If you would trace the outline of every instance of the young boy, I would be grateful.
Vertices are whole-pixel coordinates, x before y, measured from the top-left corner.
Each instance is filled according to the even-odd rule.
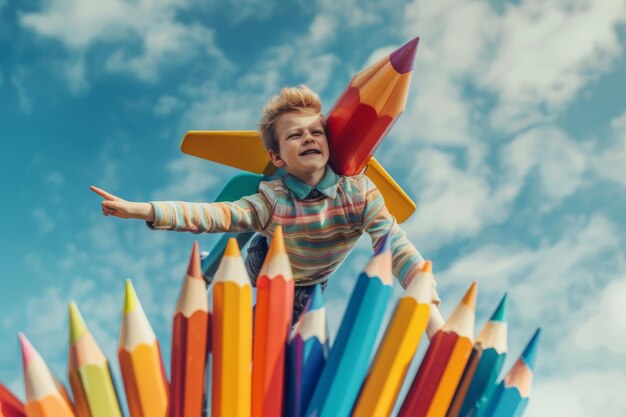
[[[263,238],[271,239],[277,225],[282,225],[285,243],[292,267],[296,287],[294,301],[294,324],[306,304],[314,284],[320,283],[324,289],[329,277],[339,266],[362,234],[366,232],[370,235],[374,249],[378,247],[382,237],[390,231],[390,243],[393,259],[393,273],[405,288],[425,261],[408,240],[386,208],[382,195],[368,177],[360,175],[350,177],[337,175],[328,164],[329,151],[319,97],[305,85],[291,88],[284,88],[265,105],[259,131],[273,164],[288,173],[281,178],[261,183],[257,193],[233,202],[203,203],[168,202],[135,203],[123,200],[95,187],[90,188],[103,197],[102,210],[104,215],[145,220],[152,229],[186,231],[194,233],[256,231],[263,237],[252,241],[250,253],[246,262],[253,284],[268,246]],[[433,303],[438,304],[439,300],[433,283]],[[442,320],[438,319],[431,326],[439,326]]]

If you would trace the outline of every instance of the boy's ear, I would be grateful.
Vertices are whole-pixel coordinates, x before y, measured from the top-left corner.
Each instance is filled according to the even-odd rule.
[[[278,153],[272,150],[267,151],[271,160],[275,167],[280,168],[284,166],[285,162]]]

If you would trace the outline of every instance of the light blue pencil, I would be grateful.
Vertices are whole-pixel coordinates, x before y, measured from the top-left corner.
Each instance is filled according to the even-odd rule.
[[[392,285],[391,256],[388,236],[385,236],[377,251],[358,278],[342,322],[325,367],[319,380],[306,415],[310,417],[338,417],[349,416],[367,372],[369,362],[384,313],[391,295]]]

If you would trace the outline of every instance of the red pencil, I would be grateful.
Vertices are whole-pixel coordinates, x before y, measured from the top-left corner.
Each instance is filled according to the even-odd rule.
[[[330,149],[330,164],[337,173],[349,176],[360,173],[395,122],[404,110],[412,72],[413,62],[419,38],[415,38],[400,48],[354,76],[344,92],[326,117],[326,123]]]
[[[207,291],[202,275],[198,246],[197,242],[194,242],[188,268],[178,300],[173,319],[173,328],[171,362],[170,409],[169,417],[200,417],[202,413],[205,393],[205,371],[208,348],[209,314]]]
[[[282,227],[278,226],[275,230],[265,261],[261,269],[257,282],[257,301],[254,322],[252,386],[252,417],[278,417],[282,416],[284,384],[285,351],[290,331],[294,297],[294,283],[290,264],[283,238]]]

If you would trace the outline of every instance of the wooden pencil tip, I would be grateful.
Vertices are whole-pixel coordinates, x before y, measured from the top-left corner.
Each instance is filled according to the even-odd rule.
[[[75,343],[80,337],[86,333],[87,329],[76,303],[72,301],[69,305],[69,316],[70,338],[70,344]]]
[[[528,368],[533,370],[537,354],[539,340],[541,335],[541,328],[537,328],[531,339],[528,343],[523,352],[521,358],[528,367]]]
[[[194,278],[203,279],[202,274],[200,259],[198,242],[194,241],[191,254],[187,272],[187,275]]]
[[[236,257],[240,257],[241,255],[237,241],[235,238],[229,238],[223,256]]]
[[[276,228],[269,247],[268,252],[266,256],[266,260],[270,260],[274,256],[286,253],[286,249],[284,241],[283,234],[282,226],[278,225]]]
[[[430,260],[426,260],[422,266],[420,270],[421,272],[428,273],[432,272],[432,263]]]
[[[419,37],[416,37],[395,51],[390,54],[389,59],[390,63],[399,74],[403,74],[412,71],[413,67],[413,63],[417,47],[419,41]]]
[[[462,300],[462,303],[474,310],[476,305],[477,291],[477,283],[478,282],[474,281],[464,296]]]
[[[138,304],[138,299],[132,283],[130,279],[126,279],[125,288],[124,314],[128,314],[137,308]]]
[[[18,332],[18,337],[20,344],[22,354],[23,364],[24,370],[26,370],[29,364],[33,357],[36,353],[36,351],[26,336],[22,332]]]

